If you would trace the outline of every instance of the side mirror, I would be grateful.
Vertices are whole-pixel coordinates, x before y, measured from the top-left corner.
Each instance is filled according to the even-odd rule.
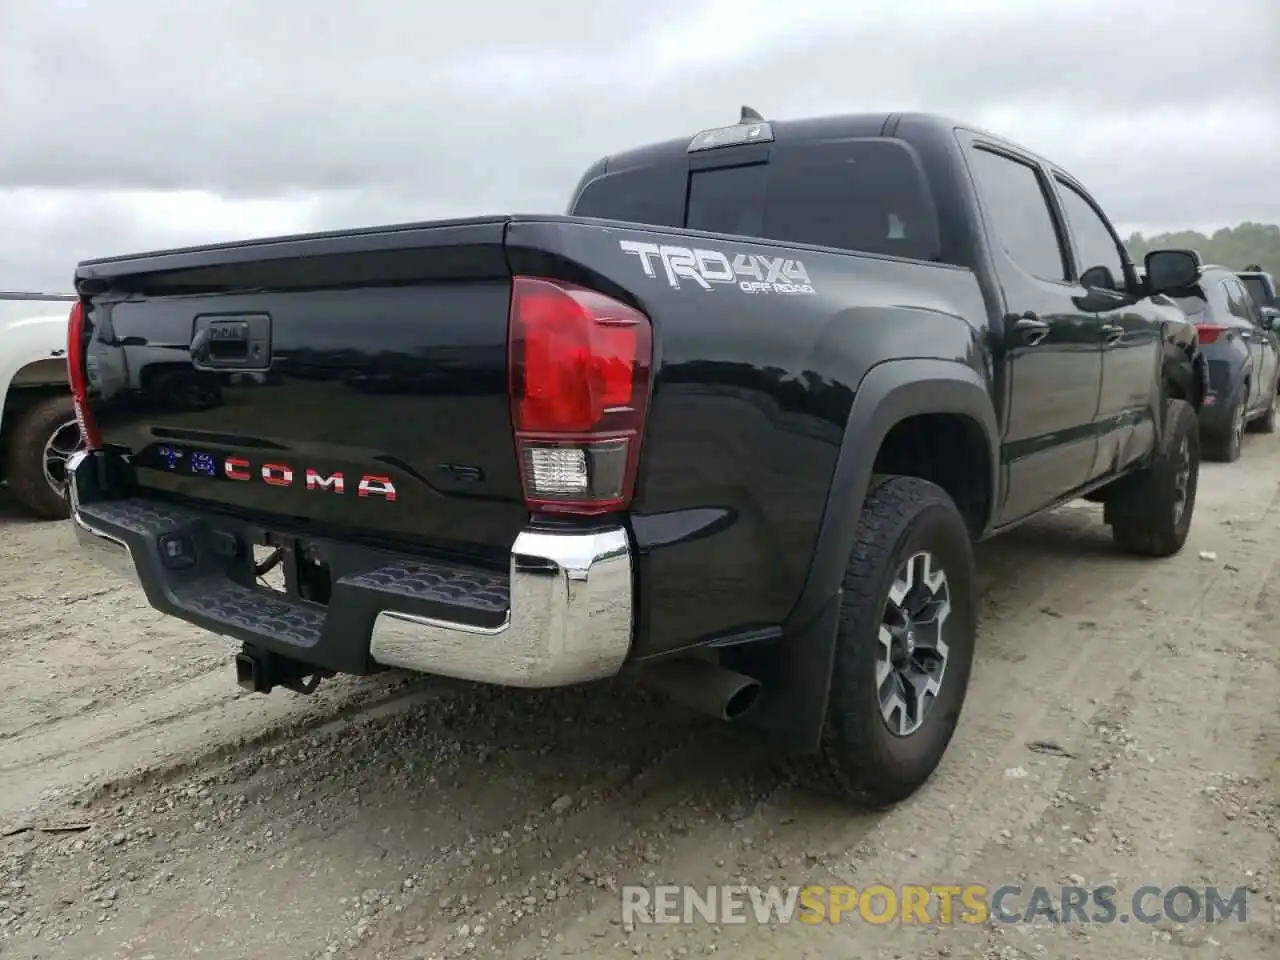
[[[1280,330],[1280,309],[1272,307],[1263,307],[1261,310],[1261,324],[1263,329],[1269,331],[1275,331]]]
[[[1195,250],[1170,249],[1149,252],[1144,259],[1144,263],[1148,293],[1153,295],[1178,291],[1194,285],[1202,276],[1202,260]]]
[[[1117,291],[1117,283],[1109,268],[1103,264],[1088,269],[1080,276],[1080,283],[1088,290]]]

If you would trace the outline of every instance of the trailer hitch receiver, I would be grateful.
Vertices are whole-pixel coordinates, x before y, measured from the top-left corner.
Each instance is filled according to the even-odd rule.
[[[321,680],[334,675],[333,671],[326,670],[266,651],[258,650],[246,645],[235,658],[237,684],[247,692],[264,694],[269,693],[277,686],[305,695],[313,693]]]

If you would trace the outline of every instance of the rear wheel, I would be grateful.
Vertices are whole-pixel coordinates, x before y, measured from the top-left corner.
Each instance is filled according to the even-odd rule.
[[[906,799],[930,778],[940,762],[952,738],[966,694],[975,645],[977,605],[972,547],[964,519],[947,493],[932,483],[909,477],[880,478],[867,498],[845,575],[829,702],[817,755],[799,759],[801,777],[807,785],[874,809]]]
[[[1153,463],[1143,470],[1122,480],[1105,504],[1104,519],[1111,525],[1114,539],[1122,549],[1135,555],[1165,557],[1178,553],[1182,548],[1189,532],[1195,505],[1200,457],[1200,440],[1197,415],[1187,402],[1175,399],[1166,402],[1166,427],[1161,449]]]
[[[53,396],[41,401],[19,415],[14,424],[5,453],[5,466],[9,493],[19,504],[40,518],[54,520],[67,518],[69,514],[66,465],[70,456],[82,447],[82,437],[76,420],[72,401],[69,396]]]

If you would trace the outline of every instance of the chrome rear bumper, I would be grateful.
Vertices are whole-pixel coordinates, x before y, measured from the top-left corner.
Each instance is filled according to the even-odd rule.
[[[137,567],[133,560],[129,547],[122,541],[95,528],[81,516],[73,498],[71,520],[82,551],[87,556],[112,573],[137,585],[141,585]]]
[[[386,609],[377,616],[372,632],[370,653],[378,663],[429,673],[517,686],[556,686],[613,676],[621,668],[630,646],[632,621],[632,572],[626,531],[614,529],[602,532],[582,534],[523,532],[515,540],[510,561],[510,605],[502,626],[481,629]]]
[[[493,684],[528,687],[560,686],[610,677],[620,671],[630,651],[633,627],[633,570],[629,537],[621,526],[587,532],[521,531],[512,547],[507,576],[402,554],[372,553],[364,568],[337,578],[329,604],[321,605],[257,587],[243,560],[229,560],[211,547],[213,533],[248,540],[245,526],[223,517],[148,499],[110,499],[97,495],[94,455],[81,453],[69,460],[71,520],[82,549],[107,569],[142,586],[151,604],[160,611],[294,659],[323,666],[369,663]],[[181,566],[168,562],[163,549],[178,539],[195,557]],[[327,541],[330,551],[357,550],[335,541]]]

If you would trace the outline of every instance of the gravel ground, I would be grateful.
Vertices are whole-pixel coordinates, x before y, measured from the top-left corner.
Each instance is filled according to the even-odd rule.
[[[1179,557],[1152,564],[1117,555],[1093,505],[1072,506],[980,548],[985,620],[965,716],[942,770],[916,798],[882,815],[857,814],[799,791],[774,775],[768,756],[735,730],[685,715],[638,692],[606,685],[537,694],[398,676],[328,681],[314,697],[244,695],[234,686],[230,643],[152,613],[134,587],[113,582],[75,554],[69,530],[0,512],[0,865],[0,956],[36,958],[357,958],[500,957],[979,958],[1259,958],[1280,956],[1280,691],[1276,631],[1280,594],[1268,585],[1278,559],[1280,442],[1252,436],[1240,463],[1204,466],[1192,541]],[[1248,914],[1244,923],[891,925],[621,925],[621,883],[754,884],[1024,884],[1248,886]]]

